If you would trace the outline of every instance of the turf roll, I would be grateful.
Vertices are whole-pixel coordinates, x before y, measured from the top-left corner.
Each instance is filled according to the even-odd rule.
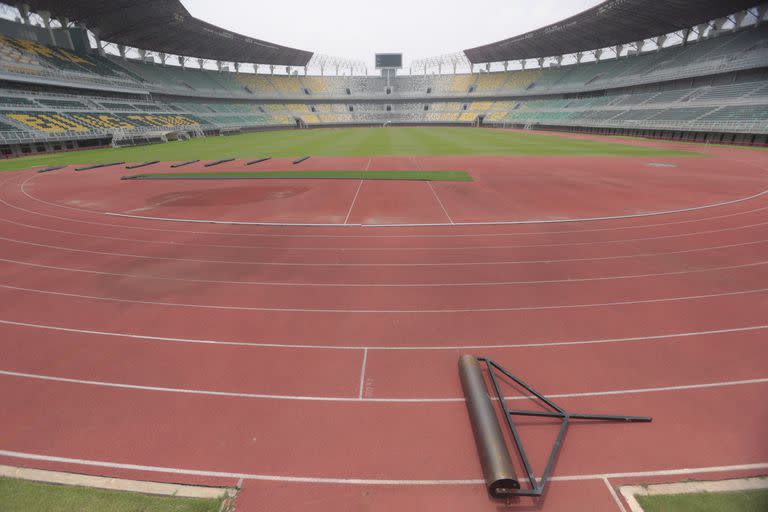
[[[149,166],[154,165],[160,162],[159,160],[154,160],[156,161],[151,161],[133,165],[131,165],[124,167],[128,170],[131,170],[145,167]]]
[[[75,171],[81,171],[92,170],[102,168],[110,167],[112,166],[123,165],[126,163],[124,162],[112,162],[114,163],[98,164],[92,165],[75,169]]]
[[[271,157],[266,157],[264,158],[263,158],[247,162],[245,165],[248,166],[253,165],[267,161],[271,160]]]
[[[66,167],[67,166],[56,166],[54,167],[49,167],[36,171],[39,173],[45,173],[54,171],[62,169]]]
[[[210,162],[204,165],[205,168],[217,166],[221,164],[231,162],[235,160],[235,158],[226,158],[228,159],[223,159]]]
[[[293,165],[297,165],[309,159],[310,157],[311,156],[307,156],[300,158],[293,161]]]
[[[196,160],[192,160],[175,164],[174,164],[169,167],[173,168],[177,168],[182,167],[196,163],[201,162],[199,161],[201,160],[197,159]]]

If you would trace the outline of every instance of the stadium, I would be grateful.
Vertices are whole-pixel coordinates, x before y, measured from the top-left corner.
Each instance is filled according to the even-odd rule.
[[[0,511],[424,511],[759,511],[768,508],[768,219],[768,5],[755,0],[608,0],[548,25],[464,50],[406,62],[402,53],[371,53],[371,63],[295,48],[290,26],[276,43],[235,32],[193,16],[180,0],[28,0],[0,10]]]

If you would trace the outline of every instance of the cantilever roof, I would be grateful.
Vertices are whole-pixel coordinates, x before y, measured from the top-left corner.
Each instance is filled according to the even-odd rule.
[[[465,54],[472,63],[493,62],[554,56],[609,47],[643,40],[684,29],[758,5],[762,0],[608,0],[586,11],[546,27],[494,43],[466,50]]]
[[[215,26],[193,17],[178,0],[25,0],[34,11],[49,11],[54,17],[66,17],[72,21],[81,22],[98,33],[103,40],[132,47],[178,55],[225,61],[296,66],[305,66],[312,56],[311,52],[290,48],[238,34]]]

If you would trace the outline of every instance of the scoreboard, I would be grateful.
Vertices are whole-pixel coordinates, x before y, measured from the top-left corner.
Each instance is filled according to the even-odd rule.
[[[403,62],[403,55],[400,53],[383,53],[375,55],[375,65],[376,69],[391,69],[393,68],[398,69],[402,68]]]

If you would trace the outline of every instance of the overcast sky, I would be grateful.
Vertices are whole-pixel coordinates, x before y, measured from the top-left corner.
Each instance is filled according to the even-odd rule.
[[[401,52],[405,54],[405,65],[415,59],[451,53],[514,36],[565,18],[598,4],[603,0],[387,0],[383,1],[319,0],[290,0],[263,2],[248,0],[181,0],[192,15],[205,21],[245,35],[301,49],[334,56],[360,59],[372,68],[374,54],[378,52]]]

